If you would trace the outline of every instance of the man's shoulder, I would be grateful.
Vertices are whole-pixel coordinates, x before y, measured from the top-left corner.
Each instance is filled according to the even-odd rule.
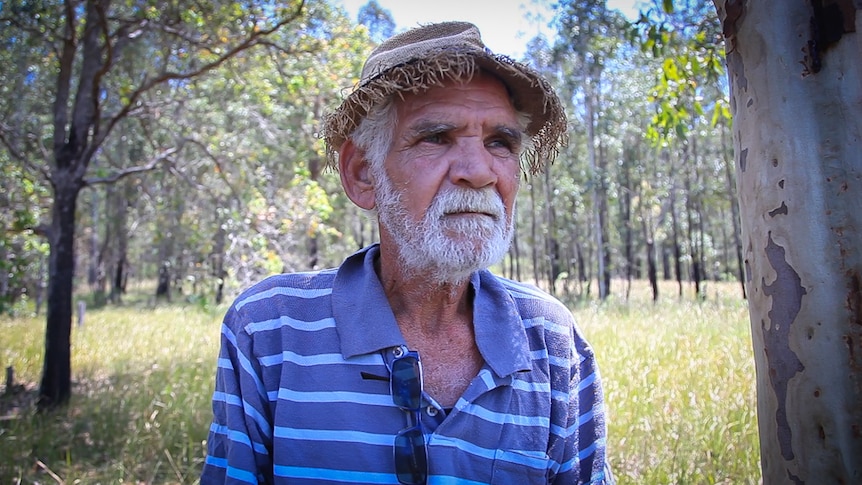
[[[562,315],[571,318],[571,313],[567,307],[558,299],[535,285],[528,283],[494,275],[494,277],[502,287],[513,299],[521,311],[540,312],[546,314],[545,316],[558,316]]]
[[[495,278],[513,300],[518,313],[527,330],[528,334],[537,332],[543,335],[545,340],[550,339],[562,339],[567,341],[574,339],[581,352],[589,352],[585,349],[579,348],[588,346],[579,328],[571,311],[562,301],[535,285],[494,275]]]
[[[497,275],[493,275],[495,279],[499,281],[510,294],[517,298],[530,298],[554,300],[556,299],[554,297],[540,288],[533,284],[521,281],[511,279]]]
[[[593,360],[593,351],[580,329],[571,311],[561,300],[533,284],[510,279],[495,275],[495,279],[504,289],[512,299],[529,338],[543,343],[549,354],[553,354],[555,362],[587,362]]]
[[[263,302],[272,303],[273,298],[277,300],[294,298],[311,300],[331,294],[332,285],[336,272],[334,268],[325,270],[277,274],[265,278],[242,291],[234,301],[233,306],[237,311],[248,305]]]

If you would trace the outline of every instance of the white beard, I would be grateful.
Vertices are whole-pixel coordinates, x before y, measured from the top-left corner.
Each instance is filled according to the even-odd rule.
[[[474,271],[485,269],[502,259],[510,246],[514,231],[514,217],[510,217],[508,223],[504,203],[492,188],[474,189],[458,187],[441,192],[436,195],[422,220],[417,223],[412,221],[402,201],[403,194],[396,191],[388,177],[377,177],[378,182],[375,187],[377,211],[381,225],[387,229],[398,249],[400,261],[408,275],[421,276],[436,284],[459,283],[467,280]],[[477,214],[452,216],[446,214],[472,212]]]

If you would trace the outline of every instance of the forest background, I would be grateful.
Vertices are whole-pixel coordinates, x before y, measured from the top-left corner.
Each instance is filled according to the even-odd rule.
[[[95,305],[121,301],[129,280],[157,280],[155,296],[218,303],[267,274],[335,266],[348,254],[375,240],[373,220],[353,207],[341,191],[337,174],[324,168],[323,144],[317,136],[318,122],[357,81],[361,63],[376,41],[392,32],[395,26],[378,5],[362,11],[364,26],[325,2],[305,2],[301,17],[287,24],[254,49],[246,50],[199,77],[168,82],[137,97],[95,153],[85,175],[77,206],[75,240],[75,289],[90,294]],[[727,97],[717,20],[711,6],[689,7],[679,1],[674,15],[651,9],[662,21],[636,25],[598,1],[557,5],[555,45],[541,37],[530,39],[524,60],[551,78],[567,107],[571,122],[568,144],[544,174],[524,179],[518,205],[518,230],[509,255],[498,270],[507,276],[535,282],[553,292],[585,298],[608,296],[611,277],[677,280],[677,295],[689,281],[697,289],[706,280],[741,281],[741,253]],[[2,52],[0,176],[3,182],[0,245],[0,312],[40,310],[45,297],[49,246],[45,236],[51,221],[50,142],[54,91],[51,50],[40,43],[37,20],[29,37],[6,36]],[[142,43],[111,71],[105,90],[104,116],[127,101],[137,81],[130,75],[171,67],[153,60],[193,66],[207,62],[178,46]],[[4,2],[4,17],[15,16],[14,6]]]
[[[74,291],[76,308],[102,309],[192,304],[210,315],[246,286],[269,274],[335,266],[348,254],[376,240],[372,218],[353,207],[340,190],[337,174],[325,169],[322,141],[317,137],[318,122],[357,82],[361,63],[376,43],[396,30],[390,14],[373,1],[362,7],[356,20],[324,0],[281,4],[122,2],[112,6],[114,26],[127,42],[122,60],[100,73],[99,118],[104,136],[81,171],[81,185],[74,209]],[[530,38],[522,60],[548,76],[566,104],[570,119],[569,143],[542,175],[524,179],[518,204],[516,236],[508,255],[495,271],[542,286],[574,308],[589,308],[612,297],[626,302],[640,283],[648,286],[647,300],[707,300],[709,281],[717,288],[736,288],[731,300],[743,298],[741,243],[720,28],[712,5],[693,1],[653,2],[634,23],[599,1],[549,3],[554,38]],[[3,2],[0,62],[0,174],[4,189],[0,194],[0,311],[19,322],[44,312],[49,281],[51,218],[56,207],[57,163],[51,148],[56,126],[57,72],[64,6],[84,12],[84,2]],[[278,12],[288,20],[276,26],[253,20]],[[238,40],[267,32],[247,48],[232,51]],[[197,463],[200,446],[190,444],[189,461]],[[163,79],[141,91],[144,79]],[[195,73],[187,76],[164,76],[174,72]]]

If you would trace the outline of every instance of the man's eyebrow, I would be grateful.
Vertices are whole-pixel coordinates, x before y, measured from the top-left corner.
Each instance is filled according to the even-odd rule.
[[[418,120],[405,131],[405,134],[408,138],[415,139],[448,132],[459,127],[454,123],[436,120]],[[506,139],[509,143],[519,146],[522,142],[524,134],[522,129],[517,126],[509,124],[499,124],[493,127],[492,136],[498,136]]]
[[[523,131],[515,126],[501,124],[495,127],[495,132],[499,135],[504,137],[511,142],[516,143],[521,143],[523,136]]]
[[[420,120],[410,126],[407,132],[410,136],[417,137],[434,134],[442,133],[454,129],[455,125],[451,123],[431,120]]]

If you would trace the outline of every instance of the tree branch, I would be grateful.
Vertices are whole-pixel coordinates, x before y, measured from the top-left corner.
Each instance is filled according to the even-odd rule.
[[[65,143],[67,131],[68,117],[68,104],[71,88],[71,79],[74,66],[74,58],[77,47],[76,36],[76,22],[75,11],[72,0],[64,1],[66,26],[62,41],[61,53],[59,57],[59,71],[57,79],[56,94],[53,110],[53,148],[55,162],[61,162],[60,154]]]
[[[14,159],[23,162],[25,161],[25,157],[23,153],[16,149],[13,143],[7,138],[6,134],[12,132],[11,127],[4,122],[0,120],[0,143],[5,146],[10,156]],[[14,133],[13,136],[14,139]]]
[[[12,132],[11,128],[6,123],[0,122],[0,142],[6,149],[11,158],[26,166],[35,172],[40,172],[47,182],[51,180],[50,173],[47,167],[42,165],[36,165],[29,160],[24,153],[17,149],[7,136],[7,134]],[[36,140],[44,159],[47,160],[50,155],[42,144],[38,144],[38,140]],[[38,138],[32,134],[28,134],[28,138],[35,139]]]
[[[236,200],[241,200],[239,192],[227,178],[226,176],[226,172],[222,166],[221,162],[218,157],[211,153],[207,147],[202,142],[192,139],[188,139],[187,141],[199,147],[214,164],[218,168],[217,172],[222,180],[228,188],[231,193]]]
[[[111,184],[132,175],[152,171],[156,169],[160,162],[168,160],[170,156],[175,154],[182,150],[186,140],[183,140],[179,145],[162,151],[154,156],[150,161],[143,165],[124,169],[106,177],[96,178],[90,178],[84,179],[84,186],[91,186],[101,184]]]
[[[90,160],[100,144],[93,142],[99,135],[100,118],[99,99],[102,77],[106,69],[107,62],[104,58],[105,46],[99,41],[107,35],[105,21],[105,10],[110,0],[88,0],[86,8],[84,30],[82,36],[82,53],[77,88],[68,140],[64,149],[64,156],[69,157],[73,168],[72,172],[75,179],[83,179]],[[110,39],[104,38],[104,43],[108,44]]]
[[[168,82],[192,79],[200,76],[207,72],[217,68],[240,53],[261,43],[269,36],[300,17],[305,4],[304,0],[299,3],[293,14],[283,19],[268,29],[258,31],[253,33],[241,42],[213,61],[193,70],[185,72],[165,72],[151,79],[144,79],[140,86],[132,92],[127,101],[109,121],[105,130],[100,133],[92,145],[93,149],[98,148],[112,131],[119,121],[126,117],[143,94],[160,85]]]

